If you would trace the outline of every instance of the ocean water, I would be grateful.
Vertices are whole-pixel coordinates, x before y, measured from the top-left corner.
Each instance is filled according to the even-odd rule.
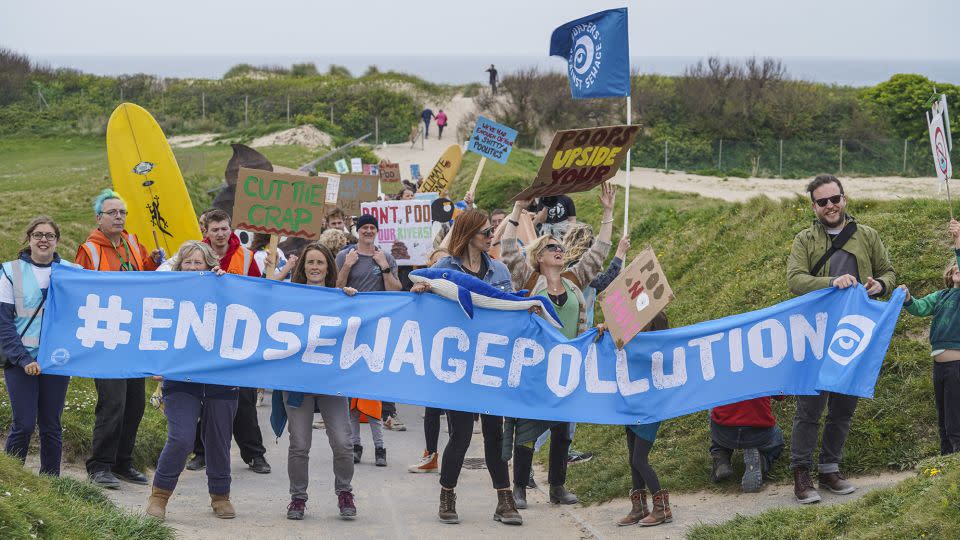
[[[370,66],[376,66],[382,71],[392,70],[408,73],[436,83],[464,84],[472,82],[487,83],[486,71],[491,63],[496,65],[501,77],[515,70],[535,67],[543,71],[565,71],[565,61],[559,58],[527,56],[341,56],[280,56],[258,57],[199,56],[40,56],[34,60],[55,67],[66,67],[101,75],[145,73],[163,77],[188,78],[219,78],[234,65],[243,63],[289,67],[293,63],[314,62],[322,72],[331,64],[346,66],[354,75],[362,74]],[[918,73],[938,82],[960,84],[960,59],[936,61],[907,59],[874,59],[831,57],[787,57],[781,58],[792,78],[824,83],[857,86],[873,85],[886,80],[896,73]],[[681,75],[685,68],[702,59],[697,57],[631,57],[632,68],[646,74]]]

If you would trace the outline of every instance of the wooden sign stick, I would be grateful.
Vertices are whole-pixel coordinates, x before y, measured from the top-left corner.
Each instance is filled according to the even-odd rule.
[[[279,238],[279,236],[272,233],[268,247],[268,255],[266,261],[266,267],[264,270],[264,274],[268,279],[275,280],[275,271]]]
[[[477,186],[483,169],[487,159],[486,157],[481,157],[475,175],[469,188],[467,193],[471,193],[475,194],[475,190]]]

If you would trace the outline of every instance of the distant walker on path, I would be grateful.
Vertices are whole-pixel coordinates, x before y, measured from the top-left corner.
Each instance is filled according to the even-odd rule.
[[[489,73],[489,82],[491,89],[492,94],[495,95],[497,94],[498,77],[498,72],[492,63],[489,68],[485,71]]]

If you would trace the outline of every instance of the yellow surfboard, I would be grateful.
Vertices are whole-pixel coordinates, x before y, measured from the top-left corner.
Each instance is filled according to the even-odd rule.
[[[451,145],[442,155],[425,180],[420,183],[418,191],[422,193],[432,192],[445,193],[453,181],[461,165],[462,157],[462,152],[459,145]]]
[[[116,108],[109,119],[106,136],[109,166],[114,188],[126,202],[128,211],[126,229],[136,235],[145,247],[162,248],[168,257],[175,253],[185,240],[201,240],[198,222],[178,164],[162,130],[150,113],[140,106],[130,103],[123,103]]]

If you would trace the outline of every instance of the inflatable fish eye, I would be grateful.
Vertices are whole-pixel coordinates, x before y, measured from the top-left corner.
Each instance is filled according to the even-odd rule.
[[[449,199],[443,198],[436,198],[431,204],[431,212],[432,220],[438,222],[448,222],[454,217],[454,204]]]
[[[253,239],[253,234],[247,231],[243,230],[235,229],[235,233],[239,239],[242,246],[249,249]]]

